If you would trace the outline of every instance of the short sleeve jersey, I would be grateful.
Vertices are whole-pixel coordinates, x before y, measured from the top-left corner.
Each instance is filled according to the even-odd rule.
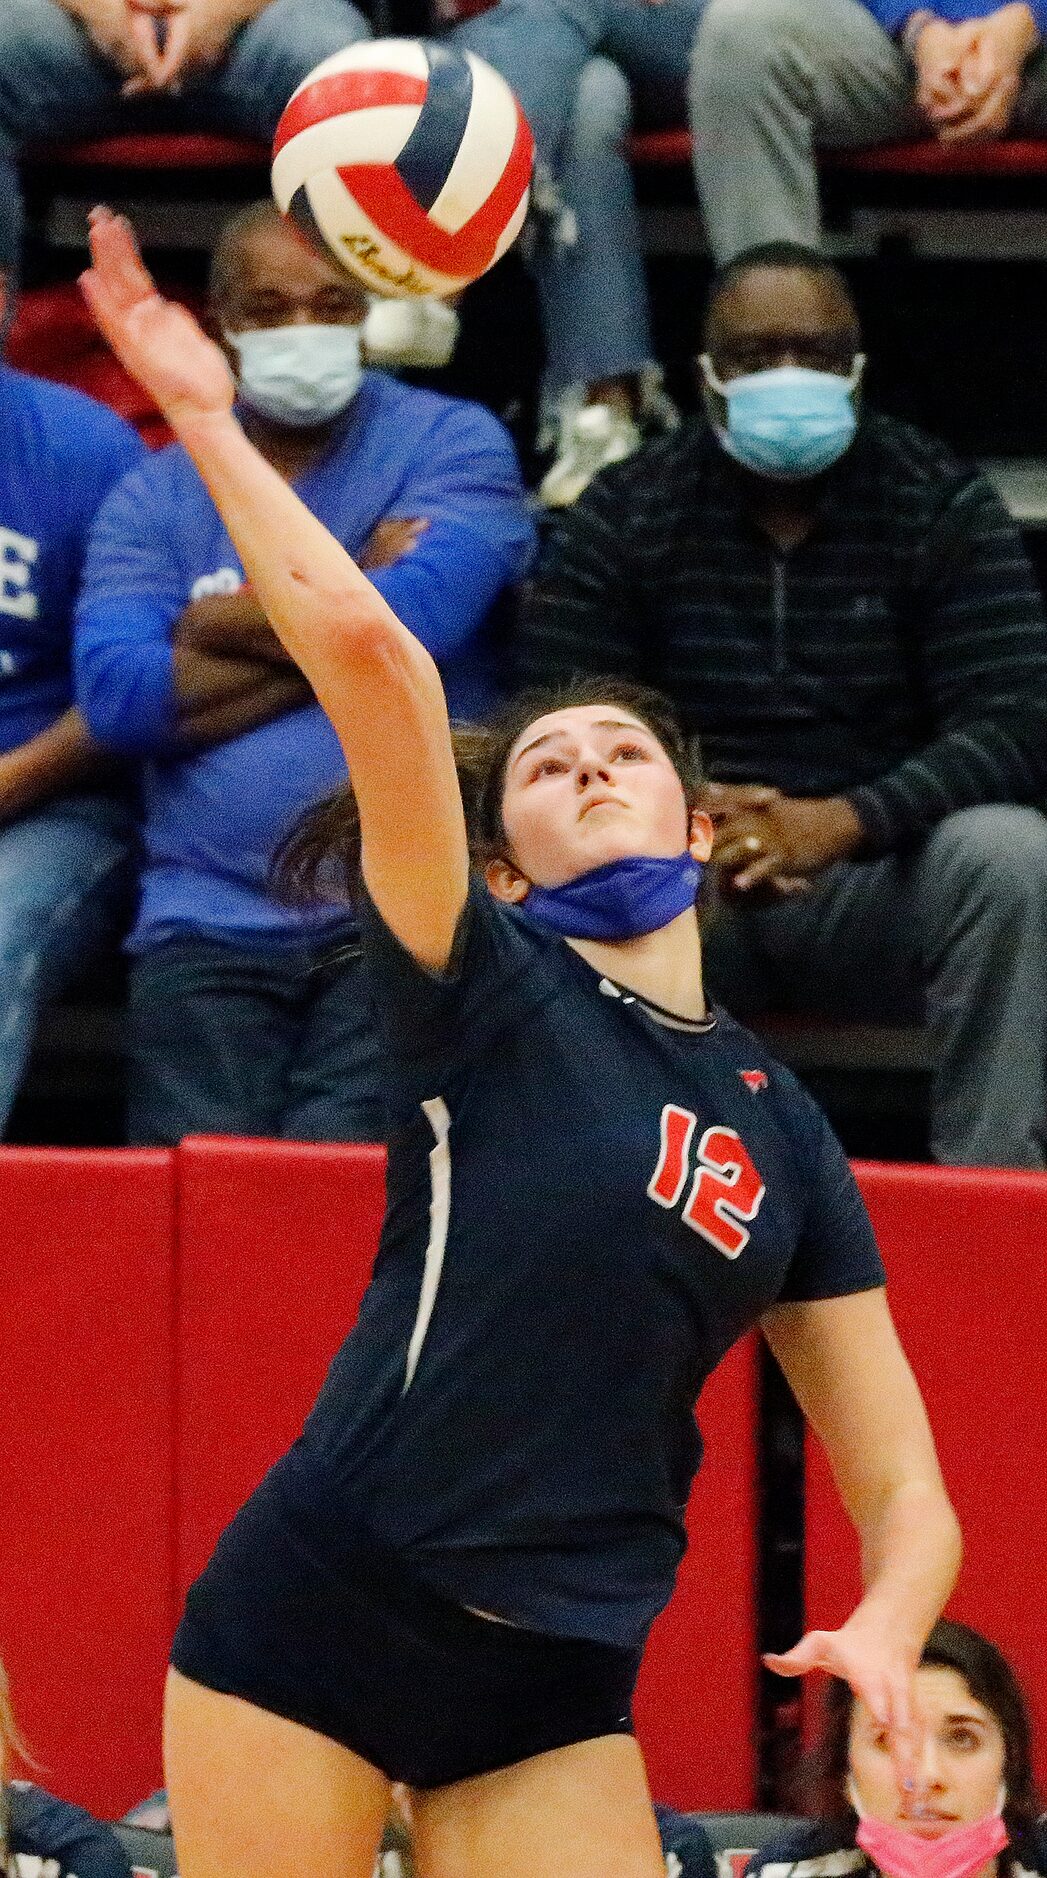
[[[821,1299],[880,1286],[884,1270],[845,1156],[817,1107],[754,1038],[723,1015],[696,1026],[662,1015],[597,972],[568,945],[499,903],[474,879],[447,975],[428,975],[397,942],[364,898],[363,949],[385,1038],[389,1132],[388,1207],[374,1273],[358,1322],[334,1362],[296,1454],[319,1463],[326,1490],[354,1496],[373,1538],[400,1551],[427,1582],[459,1601],[544,1632],[635,1646],[668,1598],[685,1544],[684,1509],[702,1450],[693,1410],[704,1381],[731,1345],[776,1301]]]

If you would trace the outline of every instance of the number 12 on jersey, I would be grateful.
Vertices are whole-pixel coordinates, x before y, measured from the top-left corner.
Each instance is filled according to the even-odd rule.
[[[766,1192],[762,1180],[738,1132],[724,1125],[712,1125],[705,1130],[694,1153],[695,1169],[681,1217],[686,1225],[702,1236],[718,1251],[732,1260],[742,1252],[750,1237],[747,1224],[755,1219]],[[665,1209],[676,1208],[691,1175],[691,1146],[698,1122],[695,1113],[667,1103],[661,1112],[659,1161],[647,1189],[649,1197]]]

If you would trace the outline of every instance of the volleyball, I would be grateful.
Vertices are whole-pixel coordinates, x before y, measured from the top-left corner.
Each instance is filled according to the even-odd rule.
[[[509,247],[525,222],[533,157],[533,137],[521,107],[507,82],[481,58],[430,41],[386,39],[355,44],[323,61],[300,83],[281,116],[274,142],[272,185],[277,205],[317,247],[362,280],[370,291],[396,298],[455,293],[492,266]]]

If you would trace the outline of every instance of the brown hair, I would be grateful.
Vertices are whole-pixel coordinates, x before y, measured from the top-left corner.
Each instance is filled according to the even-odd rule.
[[[1005,1820],[1011,1843],[999,1857],[1000,1872],[1011,1872],[1016,1862],[1038,1869],[1036,1826],[1040,1810],[1032,1769],[1032,1727],[1028,1708],[1014,1670],[998,1647],[974,1629],[952,1620],[940,1620],[932,1630],[920,1658],[920,1667],[944,1667],[960,1675],[973,1698],[989,1710],[999,1724],[1004,1740]],[[852,1838],[858,1819],[846,1796],[851,1724],[855,1699],[848,1684],[833,1677],[825,1690],[823,1732],[810,1764],[805,1785],[810,1810],[825,1818],[848,1822]]]
[[[452,738],[467,824],[471,857],[480,866],[492,858],[508,857],[508,842],[501,814],[506,766],[517,740],[534,721],[554,711],[592,704],[607,704],[629,712],[655,736],[680,778],[688,808],[696,807],[703,779],[697,742],[686,738],[670,701],[650,687],[615,677],[586,677],[516,695],[488,725],[453,726]],[[282,897],[298,905],[352,899],[359,874],[360,834],[355,799],[349,784],[308,812],[276,851],[272,878]]]

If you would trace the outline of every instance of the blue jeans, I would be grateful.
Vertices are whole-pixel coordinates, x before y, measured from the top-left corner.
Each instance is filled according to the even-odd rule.
[[[16,157],[26,140],[42,136],[70,138],[175,129],[220,131],[263,139],[271,137],[287,99],[304,76],[320,61],[353,41],[370,36],[370,24],[349,0],[274,0],[233,36],[225,58],[216,69],[190,80],[178,98],[121,99],[122,75],[99,52],[84,29],[54,0],[2,0],[0,7],[0,268],[17,269],[20,252],[22,213]]]
[[[635,91],[642,112],[664,122],[683,122],[687,66],[700,0],[508,0],[501,0],[492,10],[449,30],[450,41],[487,59],[513,85],[535,134],[537,151],[577,222],[578,240],[565,246],[547,229],[536,251],[550,391],[637,370],[653,358],[646,288],[631,175],[625,149]]]
[[[115,942],[128,900],[132,822],[127,806],[105,796],[64,797],[0,830],[0,1134],[4,1130],[24,1072],[39,1009],[77,977],[85,963],[107,943]]]
[[[227,942],[189,933],[143,951],[132,963],[129,1003],[129,1139],[136,1145],[174,1145],[190,1133],[233,1134],[310,1141],[377,1141],[384,1137],[380,1047],[358,957],[344,956],[346,942],[305,940],[291,945],[245,945],[232,934]]]

